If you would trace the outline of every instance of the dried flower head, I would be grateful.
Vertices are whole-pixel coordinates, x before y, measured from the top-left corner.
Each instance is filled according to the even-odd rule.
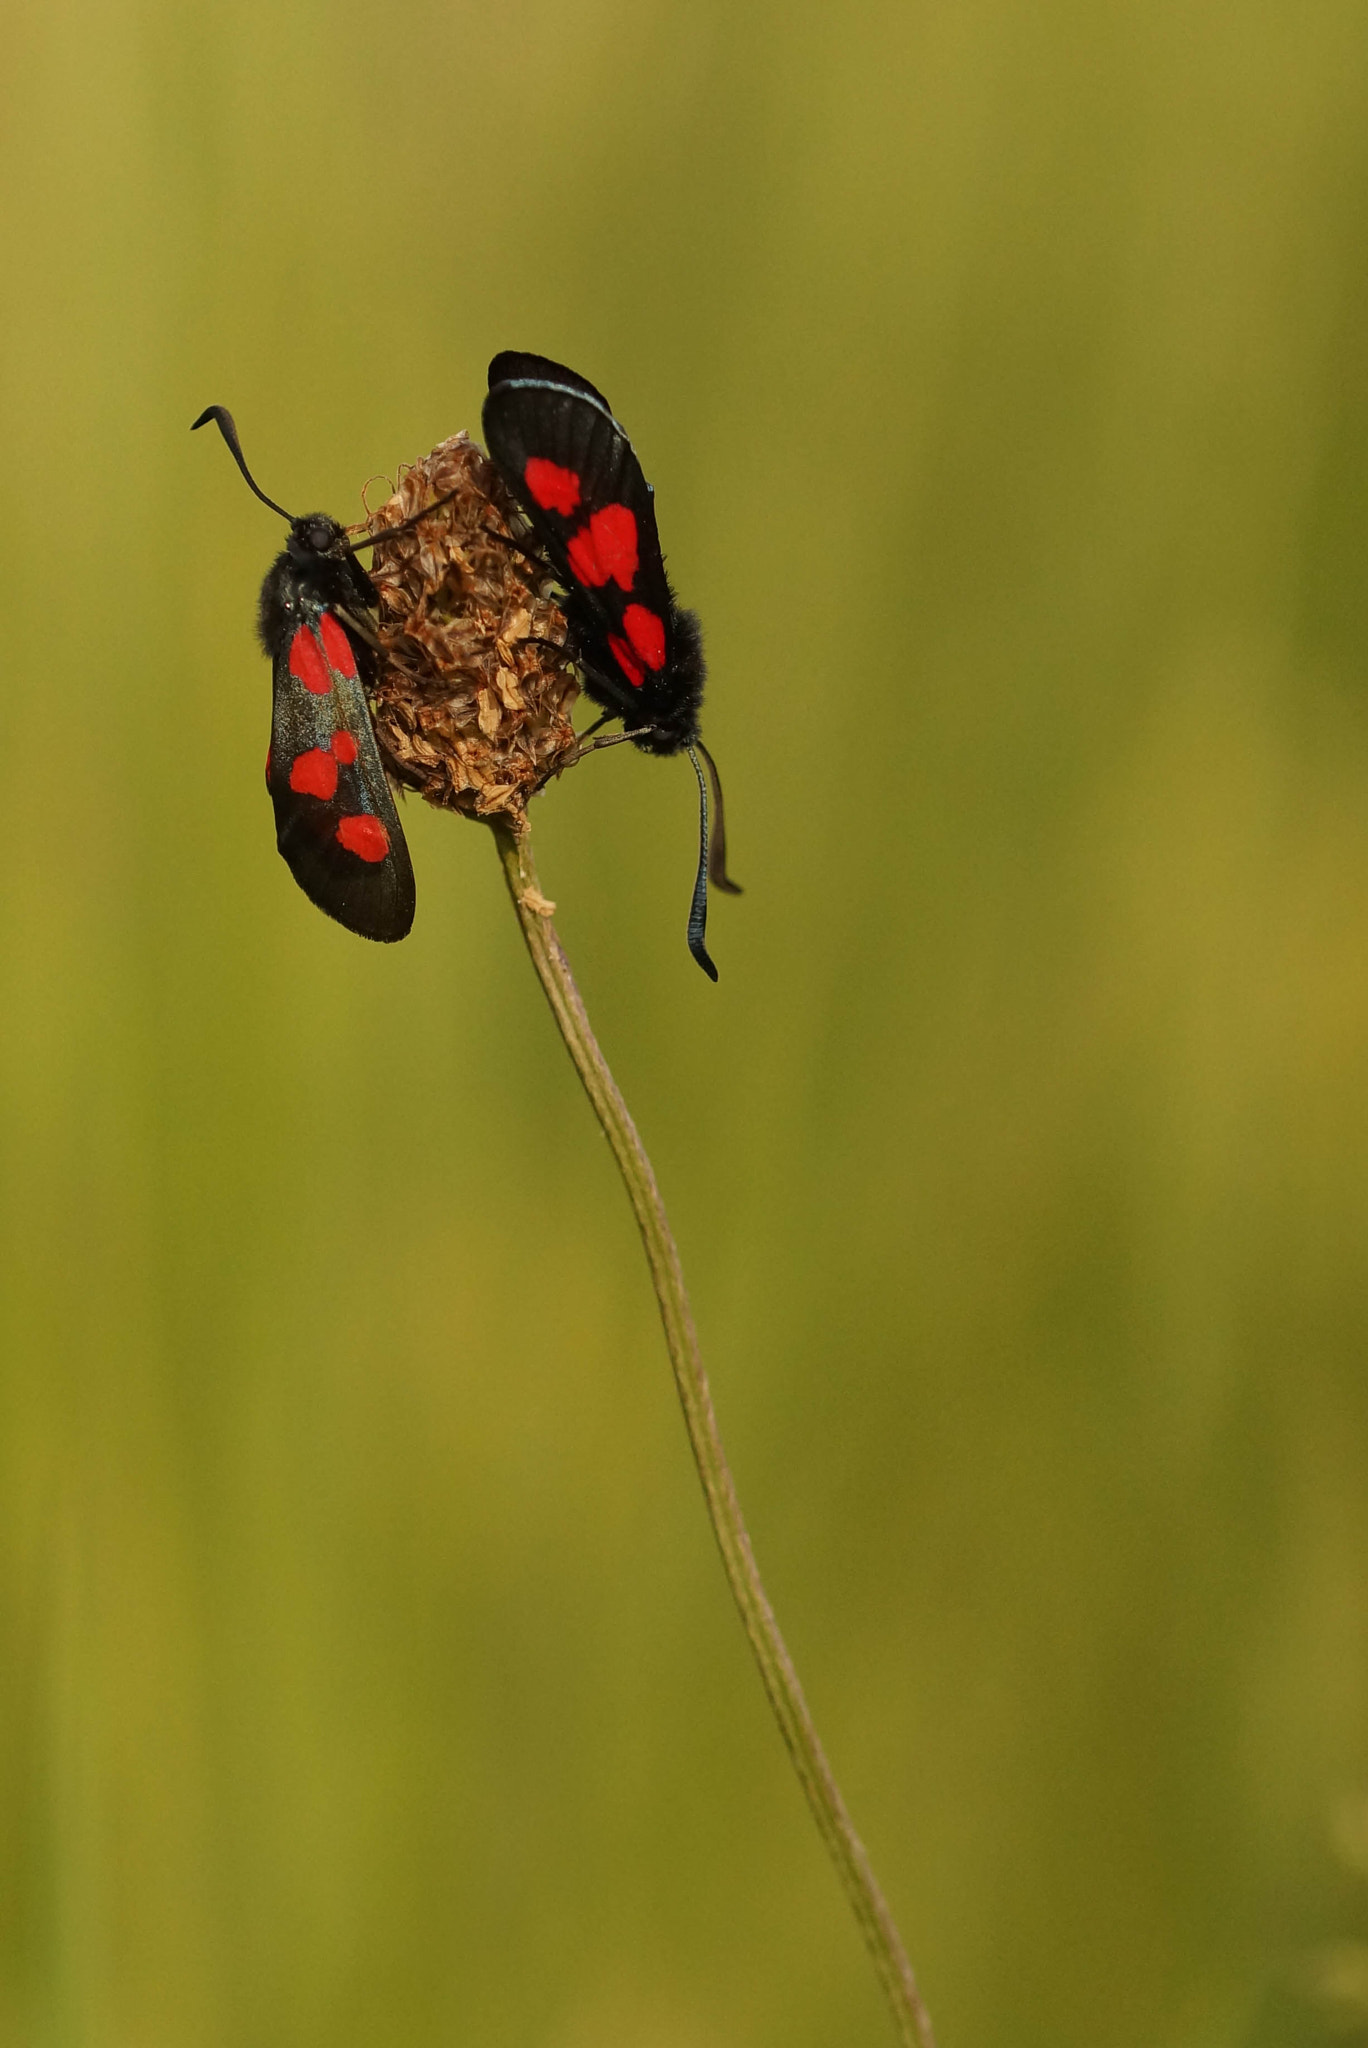
[[[543,593],[544,577],[508,538],[512,501],[485,455],[461,432],[401,473],[396,491],[369,520],[372,535],[408,520],[430,503],[435,508],[417,524],[376,545],[371,575],[379,595],[378,627],[384,653],[373,695],[374,727],[392,772],[431,803],[485,819],[504,812],[520,824],[529,798],[575,756],[577,744],[571,718],[579,687],[564,651],[565,621],[560,608]]]

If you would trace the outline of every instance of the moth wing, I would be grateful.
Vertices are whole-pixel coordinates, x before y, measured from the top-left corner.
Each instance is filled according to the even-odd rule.
[[[491,391],[499,384],[510,381],[539,382],[567,387],[585,394],[600,405],[612,417],[612,407],[604,395],[585,378],[565,366],[534,353],[517,351],[503,351],[490,362],[488,373],[488,386]]]
[[[278,848],[300,887],[320,909],[360,936],[387,943],[404,938],[413,924],[416,896],[412,864],[374,734],[354,640],[332,613],[324,612],[314,624],[302,624],[274,656],[272,736],[266,777],[275,812]]]
[[[567,383],[514,375],[494,382],[484,405],[483,423],[490,454],[571,596],[584,654],[629,714],[639,706],[639,677],[668,668],[674,651],[675,610],[660,549],[652,491],[628,438],[600,395],[581,378]],[[544,359],[504,355],[491,364],[491,380],[503,364],[539,365]],[[599,557],[615,533],[623,543],[605,574]],[[553,364],[546,366],[559,377],[574,377]]]

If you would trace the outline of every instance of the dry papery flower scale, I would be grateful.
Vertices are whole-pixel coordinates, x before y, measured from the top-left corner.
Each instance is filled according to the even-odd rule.
[[[933,2031],[895,1922],[846,1808],[760,1577],[718,1426],[676,1246],[650,1162],[595,1036],[551,919],[555,907],[540,890],[526,817],[529,798],[583,753],[570,718],[579,693],[563,612],[552,599],[548,567],[521,550],[519,514],[488,458],[462,432],[401,473],[394,493],[369,519],[382,665],[372,694],[374,728],[394,779],[433,803],[491,826],[524,939],[566,1046],[619,1168],[644,1246],[683,1415],[727,1579],[779,1730],[831,1861],[852,1905],[904,2048],[935,2048]]]
[[[379,596],[378,629],[384,658],[372,699],[374,728],[396,780],[433,804],[482,820],[505,819],[520,831],[530,797],[578,755],[572,712],[580,691],[567,650],[565,617],[549,593],[546,568],[521,552],[509,528],[515,513],[505,488],[484,453],[461,432],[400,473],[396,490],[372,516],[368,528],[376,543],[371,575]],[[387,541],[384,530],[414,519],[429,504],[433,509]]]

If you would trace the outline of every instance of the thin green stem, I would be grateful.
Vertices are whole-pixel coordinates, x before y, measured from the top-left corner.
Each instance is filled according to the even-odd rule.
[[[552,907],[539,891],[529,834],[500,819],[493,824],[506,879],[532,960],[560,1031],[618,1165],[645,1247],[681,1406],[724,1568],[774,1715],[825,1846],[847,1893],[906,2048],[935,2048],[933,2030],[899,1934],[833,1775],[760,1577],[720,1435],[676,1249],[652,1167],[598,1044],[551,920]]]

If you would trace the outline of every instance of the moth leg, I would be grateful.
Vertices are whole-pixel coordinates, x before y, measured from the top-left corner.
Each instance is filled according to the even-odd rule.
[[[545,649],[564,658],[568,661],[574,659],[567,644],[563,642],[556,641],[544,635],[528,634],[506,644],[517,647],[533,646]]]
[[[385,654],[385,648],[376,631],[369,621],[341,606],[335,605],[330,607],[343,624],[353,631],[374,651],[381,654]]]
[[[601,721],[586,729],[586,734],[580,736],[581,742],[574,759],[578,760],[591,753],[643,737],[653,729],[649,727],[638,728],[592,740],[587,745],[582,743],[588,734],[594,732]],[[608,716],[616,716],[620,714],[608,714]]]
[[[501,533],[485,524],[481,529],[485,536],[499,545],[507,547],[535,566],[544,569],[545,565],[541,556],[529,550],[519,539],[508,533]]]

